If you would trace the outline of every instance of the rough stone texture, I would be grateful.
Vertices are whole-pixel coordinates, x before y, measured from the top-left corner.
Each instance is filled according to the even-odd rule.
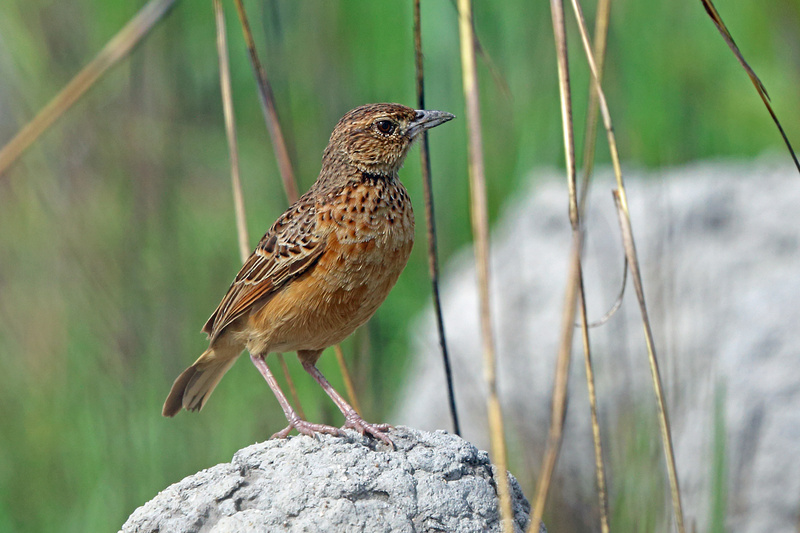
[[[628,197],[645,290],[670,411],[685,513],[701,532],[707,529],[711,507],[713,442],[715,394],[720,394],[725,447],[728,529],[745,532],[797,531],[800,496],[800,183],[795,168],[767,160],[750,163],[716,162],[650,172],[627,171]],[[563,173],[539,172],[527,193],[520,194],[496,225],[492,243],[492,300],[498,339],[499,384],[516,471],[524,487],[531,486],[544,447],[566,279],[570,240]],[[630,281],[622,309],[604,326],[590,330],[601,420],[613,499],[630,464],[636,424],[649,420],[651,459],[637,477],[655,479],[655,487],[663,487],[664,467],[656,430],[655,407],[637,302]],[[472,250],[467,250],[446,268],[442,293],[446,328],[452,356],[464,437],[481,446],[488,446]],[[574,510],[574,531],[596,531],[593,455],[581,342],[576,334],[565,437],[553,499]],[[590,320],[600,318],[615,300],[622,276],[622,248],[610,191],[615,183],[607,172],[594,183],[590,205],[584,267]],[[431,312],[427,312],[416,325],[415,368],[398,411],[390,420],[426,428],[450,427],[441,360]],[[642,512],[662,503],[643,502]]]
[[[121,529],[124,533],[167,532],[255,533],[267,531],[358,532],[500,532],[496,490],[488,454],[460,438],[443,432],[429,433],[399,426],[390,433],[397,447],[396,451],[349,430],[347,438],[324,436],[316,438],[298,436],[283,440],[271,440],[244,448],[235,454],[231,463],[220,464],[174,483],[132,514]],[[513,476],[509,475],[512,489],[516,531],[521,533],[528,524],[530,508]]]

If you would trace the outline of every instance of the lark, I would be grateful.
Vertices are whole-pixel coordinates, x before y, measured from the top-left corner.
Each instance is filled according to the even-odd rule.
[[[453,114],[432,110],[415,110],[402,105],[384,103],[361,106],[347,113],[336,125],[324,152],[320,174],[312,187],[277,219],[242,267],[221,302],[202,329],[209,337],[209,348],[176,379],[163,407],[163,416],[172,417],[182,409],[200,411],[221,379],[245,350],[274,393],[288,421],[288,426],[272,436],[285,438],[293,428],[305,435],[320,433],[343,435],[342,429],[306,421],[296,414],[264,361],[269,353],[296,351],[303,368],[318,382],[345,416],[345,426],[392,444],[386,424],[369,424],[338,393],[315,366],[325,349],[344,340],[373,315],[395,284],[407,262],[414,240],[414,214],[409,196],[397,175],[412,144],[424,131],[454,118]]]

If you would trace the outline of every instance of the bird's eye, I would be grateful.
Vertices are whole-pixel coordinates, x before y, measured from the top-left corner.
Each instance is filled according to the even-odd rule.
[[[376,127],[381,133],[389,135],[389,134],[393,133],[395,129],[395,125],[392,121],[388,120],[381,120],[375,123]]]

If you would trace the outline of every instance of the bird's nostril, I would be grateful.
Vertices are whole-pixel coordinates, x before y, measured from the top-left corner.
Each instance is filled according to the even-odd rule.
[[[415,116],[415,120],[420,121],[418,120],[422,120],[425,116],[425,112],[423,111],[417,111]]]

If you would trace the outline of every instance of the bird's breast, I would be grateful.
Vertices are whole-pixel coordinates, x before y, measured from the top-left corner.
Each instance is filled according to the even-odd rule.
[[[328,224],[331,230],[325,256],[320,261],[329,262],[330,270],[338,275],[335,282],[343,289],[354,289],[362,285],[374,286],[376,290],[389,283],[385,293],[392,286],[405,266],[413,245],[414,235],[414,217],[410,199],[405,189],[398,180],[374,185],[360,185],[345,189],[322,211],[320,223]]]
[[[317,230],[327,235],[325,250],[310,269],[269,301],[259,315],[265,322],[254,329],[266,332],[251,340],[248,349],[271,351],[317,350],[340,342],[371,317],[387,296],[406,264],[413,245],[414,221],[410,200],[404,188],[398,183],[391,187],[353,187],[316,204]]]

